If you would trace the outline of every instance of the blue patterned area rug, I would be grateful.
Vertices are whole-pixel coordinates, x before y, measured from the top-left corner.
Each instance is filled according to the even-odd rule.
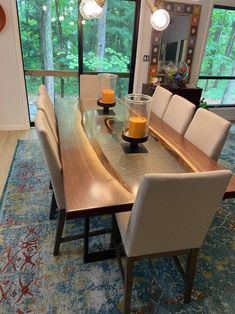
[[[49,179],[39,146],[38,141],[19,141],[16,150],[11,169],[0,204],[0,313],[18,313],[69,314],[80,313],[89,314],[122,313],[123,295],[123,286],[116,259],[94,263],[83,264],[82,254],[83,244],[81,240],[62,244],[60,256],[53,257],[53,247],[57,222],[48,220],[51,196],[49,189]],[[132,313],[235,313],[235,266],[235,240],[234,223],[235,201],[228,200],[223,202],[215,217],[207,237],[200,252],[194,284],[193,296],[190,305],[182,305],[183,282],[171,258],[164,258],[156,260],[140,262],[136,266],[132,302]],[[220,161],[235,172],[235,134],[230,134]],[[83,225],[81,221],[77,220],[66,224],[66,228],[69,233],[77,232],[78,228],[82,231]],[[101,225],[107,223],[108,218],[104,217],[93,221],[93,225]],[[96,240],[95,245],[99,244],[107,239]]]

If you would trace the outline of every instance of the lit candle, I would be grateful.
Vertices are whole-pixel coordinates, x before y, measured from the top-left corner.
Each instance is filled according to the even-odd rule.
[[[134,116],[129,118],[129,137],[136,138],[141,138],[145,137],[146,134],[147,120],[146,118],[139,116]]]
[[[104,103],[108,104],[116,102],[115,101],[115,95],[114,90],[110,89],[103,89],[102,92],[101,102]]]

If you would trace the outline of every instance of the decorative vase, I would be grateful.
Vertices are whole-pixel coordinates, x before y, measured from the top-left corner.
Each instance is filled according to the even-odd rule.
[[[129,94],[124,97],[125,101],[125,117],[122,134],[122,138],[126,141],[130,143],[130,150],[138,152],[138,144],[147,141],[148,137],[148,129],[150,117],[152,97],[142,94]]]
[[[105,114],[109,114],[109,109],[110,107],[114,107],[116,103],[116,90],[117,80],[118,76],[114,74],[108,73],[100,73],[99,75],[98,73],[99,83],[99,92],[98,96],[97,105],[103,107],[103,113]]]
[[[176,85],[179,83],[181,83],[188,77],[189,73],[189,68],[187,64],[188,63],[182,62],[176,63],[170,62],[165,68],[165,72],[167,76],[167,78],[174,84],[172,85]]]

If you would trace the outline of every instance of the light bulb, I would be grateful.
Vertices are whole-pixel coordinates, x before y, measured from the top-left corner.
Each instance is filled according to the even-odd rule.
[[[170,20],[170,18],[169,14],[166,10],[162,9],[159,9],[155,11],[154,12],[151,16],[150,19],[151,24],[154,29],[158,31],[162,31],[162,30],[166,29],[169,24]]]
[[[103,8],[96,3],[96,1],[94,1],[93,12],[93,17],[96,18],[100,18],[102,16],[103,12]]]
[[[103,12],[103,8],[97,4],[95,0],[82,0],[79,7],[81,15],[84,17],[82,18],[88,19],[99,18],[102,16]]]

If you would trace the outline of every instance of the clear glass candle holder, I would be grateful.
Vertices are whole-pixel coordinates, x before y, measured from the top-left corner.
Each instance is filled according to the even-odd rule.
[[[122,137],[125,141],[130,142],[132,148],[138,149],[138,144],[147,141],[148,137],[148,129],[150,117],[151,109],[152,97],[142,94],[129,94],[124,97],[125,101],[125,114],[124,125],[122,135]]]
[[[100,106],[102,106],[105,113],[108,113],[109,107],[114,107],[116,103],[116,90],[117,80],[118,76],[114,74],[108,73],[100,73],[99,75],[98,73],[99,83],[98,97],[97,104]]]

